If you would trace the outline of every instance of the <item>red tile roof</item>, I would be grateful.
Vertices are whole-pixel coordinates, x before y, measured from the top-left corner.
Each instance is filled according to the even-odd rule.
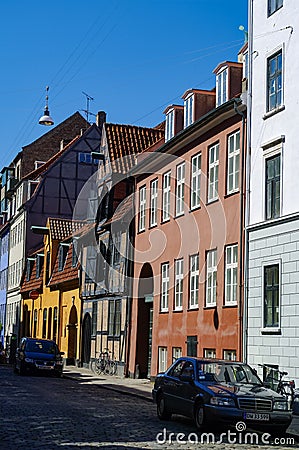
[[[134,196],[132,195],[130,196],[125,198],[118,207],[111,218],[105,222],[104,226],[112,223],[113,222],[117,222],[121,220],[130,222],[133,218],[134,200]]]
[[[39,254],[43,254],[44,250],[43,248],[39,250],[30,255],[29,258],[34,258],[34,260],[32,260],[32,268],[29,280],[27,282],[27,274],[26,276],[27,268],[27,264],[24,269],[21,281],[21,287],[20,292],[22,293],[29,292],[32,290],[38,290],[42,292],[43,279],[44,267],[44,262],[41,269],[39,278],[36,278],[36,255]]]
[[[73,251],[75,251],[72,242],[68,249],[66,258],[64,266],[62,271],[58,271],[59,263],[59,259],[57,255],[53,271],[50,280],[48,284],[50,286],[56,285],[70,281],[74,280],[79,281],[78,273],[79,263],[74,267],[72,266],[73,258]]]
[[[164,131],[162,127],[152,128],[141,127],[130,125],[123,125],[119,124],[105,123],[105,129],[109,153],[112,169],[114,171],[126,173],[136,162],[135,155],[141,153],[161,139],[164,135]]]
[[[50,236],[52,240],[57,240],[61,241],[71,236],[85,224],[85,222],[81,221],[77,221],[68,219],[56,218],[49,218],[49,224]]]

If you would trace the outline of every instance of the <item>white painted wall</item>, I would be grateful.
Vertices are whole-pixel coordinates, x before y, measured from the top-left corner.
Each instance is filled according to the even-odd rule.
[[[299,160],[298,156],[299,146],[298,118],[299,112],[299,91],[298,86],[299,60],[298,56],[299,50],[299,0],[284,0],[283,7],[267,18],[267,0],[253,1],[253,59],[252,66],[253,70],[252,87],[252,146],[250,196],[250,224],[261,222],[265,217],[265,175],[262,145],[281,135],[285,135],[285,142],[283,146],[282,178],[283,182],[282,191],[282,206],[281,215],[287,215],[299,211],[299,196],[297,192],[299,187]],[[283,80],[285,109],[269,118],[262,119],[266,112],[266,105],[267,57],[275,53],[281,46],[283,50]],[[293,27],[292,34],[290,28],[285,27]]]

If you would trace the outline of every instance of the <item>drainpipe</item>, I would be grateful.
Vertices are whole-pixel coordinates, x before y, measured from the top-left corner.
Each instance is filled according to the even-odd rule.
[[[241,165],[240,196],[240,215],[239,238],[240,246],[239,281],[239,306],[238,310],[239,330],[239,359],[241,360],[244,352],[243,343],[243,329],[244,331],[243,322],[244,306],[244,302],[242,302],[243,295],[243,259],[244,237],[244,207],[245,201],[244,194],[244,180],[245,158],[245,146],[246,124],[246,114],[238,109],[238,105],[236,101],[234,104],[234,109],[237,114],[241,115],[242,119],[242,132],[241,155]]]
[[[246,187],[245,226],[245,238],[244,261],[244,294],[243,317],[243,361],[248,362],[248,351],[247,347],[248,343],[248,268],[249,246],[249,237],[248,228],[250,217],[250,184],[251,162],[251,148],[252,108],[252,76],[253,68],[252,70],[253,58],[253,0],[249,0],[248,10],[249,14],[248,23],[248,82],[247,105],[247,141],[246,164]]]

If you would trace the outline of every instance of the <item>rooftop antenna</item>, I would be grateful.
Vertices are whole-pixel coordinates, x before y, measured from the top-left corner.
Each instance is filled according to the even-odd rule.
[[[244,26],[242,25],[240,25],[239,28],[239,30],[244,32],[244,44],[248,42],[248,31],[246,31]]]
[[[89,123],[89,115],[95,115],[90,112],[89,107],[90,101],[92,101],[95,99],[88,94],[82,91],[83,95],[87,96],[86,97],[86,110],[81,110],[85,112],[86,116],[87,123],[88,121]]]

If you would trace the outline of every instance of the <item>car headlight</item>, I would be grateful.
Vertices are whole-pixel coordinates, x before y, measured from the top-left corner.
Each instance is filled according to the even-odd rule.
[[[235,406],[235,403],[233,399],[228,397],[222,397],[218,396],[220,397],[211,397],[210,402],[210,404],[218,406]]]
[[[288,403],[285,401],[281,401],[281,400],[279,401],[275,401],[273,405],[273,410],[281,410],[285,411],[288,410]]]
[[[25,361],[25,362],[30,363],[34,363],[34,360],[31,358],[27,358],[26,356]]]

